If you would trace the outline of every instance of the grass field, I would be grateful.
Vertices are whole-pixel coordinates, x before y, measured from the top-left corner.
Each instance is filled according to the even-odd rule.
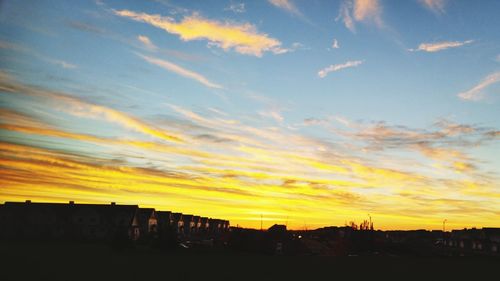
[[[500,259],[472,257],[434,258],[384,257],[331,257],[309,256],[271,256],[225,252],[192,252],[188,251],[166,252],[140,249],[117,252],[104,245],[81,244],[75,245],[49,244],[35,244],[31,245],[2,242],[0,246],[1,261],[0,266],[1,271],[0,280],[6,281],[15,280],[65,280],[70,281],[83,280],[87,281],[98,280],[304,280],[335,280],[347,278],[353,280],[380,278],[403,280],[478,280],[482,279],[495,280],[499,276]]]

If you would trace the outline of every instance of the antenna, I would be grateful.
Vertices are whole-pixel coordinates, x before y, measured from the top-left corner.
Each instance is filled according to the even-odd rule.
[[[288,217],[289,219],[288,215],[286,219],[286,224],[285,225],[287,229],[288,221]]]

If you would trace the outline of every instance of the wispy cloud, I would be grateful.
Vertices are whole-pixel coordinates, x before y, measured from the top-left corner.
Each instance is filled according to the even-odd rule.
[[[286,48],[282,48],[278,51],[275,52],[278,54],[291,53],[296,51],[299,50],[306,50],[310,49],[310,48],[299,42],[294,42],[290,47]]]
[[[222,89],[224,87],[213,82],[212,82],[202,75],[193,71],[184,68],[178,65],[173,63],[166,60],[160,59],[153,57],[140,54],[136,54],[141,58],[150,63],[158,66],[162,68],[175,73],[184,77],[192,79],[210,88]]]
[[[0,41],[0,49],[6,49],[27,54],[37,58],[40,60],[59,66],[65,69],[73,69],[77,68],[77,65],[70,63],[66,61],[46,56],[46,55],[41,54],[38,52],[20,45],[13,43],[4,41]]]
[[[137,35],[137,40],[141,42],[145,47],[151,50],[157,50],[158,48],[148,37],[143,35],[139,35],[138,37]]]
[[[291,0],[268,0],[271,4],[290,13],[298,16],[302,16],[302,14]]]
[[[61,110],[76,116],[91,118],[102,118],[106,120],[120,125],[124,127],[150,136],[169,141],[178,142],[182,142],[181,138],[169,134],[125,113],[113,109],[105,106],[89,103],[71,96],[18,83],[14,78],[7,74],[0,72],[0,90],[4,92],[27,95],[37,97],[42,97],[45,99],[51,99],[57,102]]]
[[[340,46],[337,39],[334,39],[331,47],[334,49],[339,49],[340,47]]]
[[[40,56],[39,58],[47,62],[52,64],[57,65],[65,69],[73,69],[77,68],[77,65],[67,62],[63,60],[56,59],[44,56]]]
[[[460,47],[464,45],[469,44],[474,42],[474,40],[468,40],[464,41],[448,41],[429,43],[422,43],[415,49],[407,49],[410,51],[417,51],[432,52],[436,52],[452,48]]]
[[[341,64],[337,64],[331,65],[319,71],[318,74],[319,77],[322,78],[326,77],[330,72],[333,72],[341,70],[346,68],[355,67],[362,64],[364,62],[360,60],[355,60],[357,61],[348,61],[345,63]]]
[[[258,112],[260,116],[267,117],[273,119],[278,122],[282,122],[284,121],[284,117],[282,115],[280,111],[276,110],[271,110],[269,111],[262,111]]]
[[[484,94],[483,90],[493,84],[500,82],[500,72],[496,72],[491,74],[486,77],[478,84],[471,89],[467,91],[459,93],[458,97],[464,100],[475,101],[480,100],[484,98]]]
[[[378,27],[383,27],[384,25],[381,15],[382,15],[382,7],[378,0],[345,0],[341,5],[339,12],[339,14],[336,19],[337,20],[341,19],[346,27],[352,32],[355,32],[356,30],[355,22],[369,22],[373,23]]]
[[[231,11],[235,13],[245,13],[246,11],[245,4],[243,3],[230,3],[230,5],[223,9],[226,11]]]
[[[249,23],[239,24],[206,19],[196,14],[184,17],[181,22],[176,22],[173,18],[162,16],[157,14],[137,13],[133,11],[126,10],[114,11],[116,15],[147,23],[158,28],[165,30],[166,32],[179,35],[181,39],[185,41],[200,40],[208,40],[211,46],[216,46],[226,51],[232,49],[241,54],[250,55],[261,57],[264,52],[281,53],[282,50],[280,41],[267,35],[267,34],[258,32],[255,26]]]
[[[68,24],[69,27],[82,31],[99,34],[104,34],[105,32],[104,30],[98,27],[91,24],[86,23],[78,21],[69,21]]]
[[[434,228],[428,221],[437,221],[437,229],[443,212],[455,212],[460,209],[462,218],[484,225],[496,223],[498,216],[498,179],[485,175],[481,161],[468,156],[470,148],[495,141],[499,130],[441,120],[432,125],[432,129],[411,128],[379,122],[351,121],[343,117],[309,118],[303,123],[321,125],[321,137],[314,137],[287,126],[269,126],[271,119],[281,122],[279,108],[270,107],[262,128],[242,115],[205,107],[194,109],[173,105],[162,108],[161,115],[148,113],[148,122],[140,116],[76,98],[77,93],[67,93],[18,82],[4,72],[0,72],[0,93],[22,107],[0,110],[0,130],[13,133],[0,135],[0,173],[0,196],[6,201],[30,198],[103,202],[112,200],[123,203],[140,203],[161,209],[166,208],[188,212],[201,212],[211,216],[221,215],[251,228],[257,226],[261,212],[277,214],[275,220],[283,220],[290,215],[290,228],[298,228],[306,221],[322,226],[326,224],[342,224],[346,218],[366,216],[366,210],[376,209],[379,214],[378,225],[383,228],[413,228],[406,222],[411,218],[423,227]],[[85,126],[69,126],[65,123],[52,122],[40,116],[67,117],[68,113],[73,117],[85,118]],[[8,135],[16,134],[38,141],[34,147]],[[437,174],[434,162],[442,164],[443,174]],[[340,127],[334,132],[329,130],[331,126]],[[392,217],[390,221],[383,221],[386,216]]]
[[[433,12],[437,14],[440,14],[445,12],[445,7],[447,0],[419,0],[420,3],[425,7]]]

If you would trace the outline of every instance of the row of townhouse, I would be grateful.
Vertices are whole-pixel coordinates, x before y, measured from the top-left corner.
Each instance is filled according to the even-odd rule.
[[[86,240],[126,239],[135,241],[155,237],[160,233],[170,232],[182,239],[195,237],[204,238],[212,238],[228,231],[229,227],[229,221],[166,211],[157,211],[152,208],[141,208],[137,205],[99,204],[77,204],[72,201],[68,203],[35,203],[28,200],[24,202],[6,202],[0,205],[0,237],[8,239],[61,239],[73,240],[77,239]]]
[[[463,254],[475,254],[500,255],[500,228],[483,228],[479,229],[473,228],[472,229],[454,230],[451,233],[443,242],[443,246],[447,249]]]

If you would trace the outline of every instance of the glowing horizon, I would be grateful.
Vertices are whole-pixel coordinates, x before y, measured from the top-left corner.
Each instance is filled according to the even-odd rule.
[[[91,1],[77,4],[5,1],[0,7],[0,201],[104,203],[131,204],[230,220],[232,225],[260,228],[262,214],[265,229],[276,222],[295,229],[341,226],[350,221],[360,222],[372,216],[376,229],[442,229],[442,221],[447,218],[446,229],[500,227],[500,41],[491,30],[500,23],[494,12],[500,8],[500,2],[450,3],[443,1],[416,1],[396,4],[385,1],[346,0],[308,5],[301,1],[153,2]],[[484,23],[473,21],[481,13]]]

